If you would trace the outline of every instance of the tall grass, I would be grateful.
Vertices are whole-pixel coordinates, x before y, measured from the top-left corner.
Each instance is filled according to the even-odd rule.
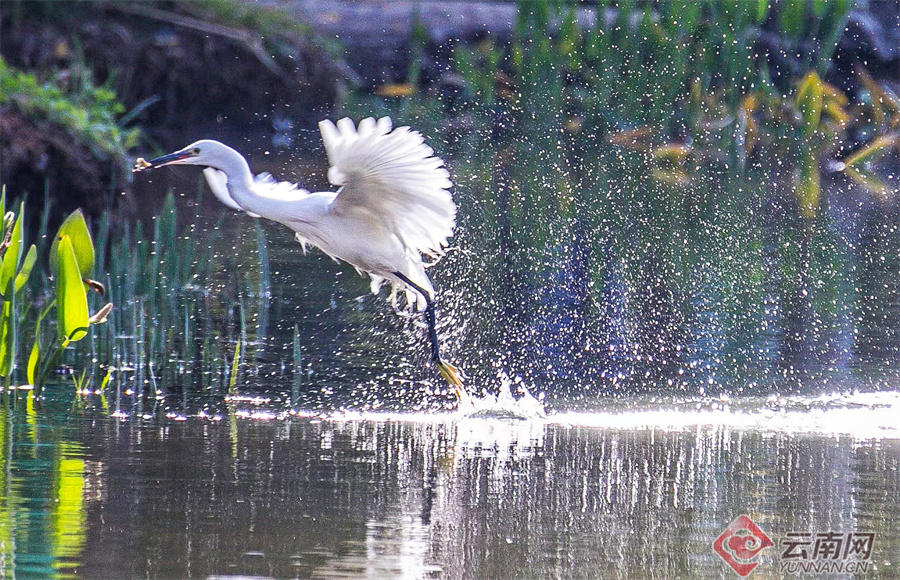
[[[243,360],[252,360],[253,350],[250,338],[258,338],[255,328],[265,328],[268,305],[269,281],[266,237],[260,228],[251,239],[227,239],[220,221],[208,234],[202,233],[197,225],[201,220],[196,214],[184,232],[178,222],[174,198],[170,193],[153,223],[152,232],[145,232],[143,226],[126,224],[123,231],[115,232],[108,214],[101,217],[98,230],[107,258],[103,264],[111,298],[118,306],[110,324],[92,337],[90,360],[107,362],[115,371],[118,384],[137,393],[153,394],[181,390],[185,394],[223,395],[236,378],[229,355],[244,344],[249,346]],[[253,321],[262,323],[250,328]]]

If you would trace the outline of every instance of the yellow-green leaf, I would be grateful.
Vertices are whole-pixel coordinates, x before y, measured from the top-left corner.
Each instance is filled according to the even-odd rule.
[[[846,166],[843,171],[849,177],[869,191],[885,198],[891,196],[891,190],[887,185],[874,175],[869,172],[862,169]]]
[[[823,112],[824,112],[835,121],[836,121],[841,128],[845,127],[849,123],[850,119],[849,115],[846,112],[836,101],[825,99],[823,106]]]
[[[35,340],[31,350],[27,364],[27,379],[29,384],[34,385],[35,383],[37,365],[39,360],[39,347],[40,347],[38,338],[35,338]]]
[[[49,312],[51,307],[49,306],[39,314],[35,323],[34,342],[29,357],[27,365],[27,377],[30,384],[35,385],[37,390],[40,391],[40,386],[36,385],[37,375],[37,371],[40,360],[40,352],[41,326],[45,317]]]
[[[824,86],[822,81],[815,71],[810,71],[803,79],[800,84],[796,98],[797,106],[803,118],[804,128],[804,135],[809,136],[818,128],[823,105]]]
[[[3,256],[2,265],[0,268],[0,291],[8,298],[8,292],[11,288],[11,283],[15,276],[21,256],[23,239],[22,222],[22,214],[24,210],[24,202],[20,209],[19,215],[15,221],[7,250]]]
[[[769,9],[769,0],[758,0],[756,14],[756,23],[762,23],[765,19],[768,13]]]
[[[816,156],[810,150],[803,158],[795,185],[795,190],[801,214],[804,218],[810,219],[815,217],[819,206],[820,192],[821,188],[820,183],[820,175]]]
[[[111,378],[112,372],[112,368],[108,368],[105,376],[101,383],[100,388],[101,391],[105,390]]]
[[[671,185],[682,186],[690,183],[690,178],[684,170],[679,168],[665,169],[653,168],[650,174],[658,181]]]
[[[238,373],[241,354],[241,340],[237,340],[235,347],[234,356],[232,363],[231,374],[229,384],[229,392],[233,393],[236,385]]]
[[[849,100],[845,93],[833,85],[823,81],[823,93],[825,101],[831,101],[842,107],[849,105]]]
[[[19,292],[26,283],[37,260],[37,251],[35,245],[31,245],[24,259],[22,266],[17,275],[14,284],[14,291]]]
[[[89,326],[89,318],[86,289],[82,281],[81,273],[72,243],[67,235],[63,235],[60,239],[57,248],[58,273],[57,286],[57,305],[59,338],[63,340],[77,341],[84,337]]]
[[[374,93],[379,96],[396,98],[414,95],[416,92],[416,86],[408,83],[387,83],[375,88]]]
[[[875,139],[870,144],[855,152],[843,161],[844,164],[851,167],[864,164],[867,162],[877,159],[884,155],[891,146],[898,141],[900,134],[894,133],[892,134],[884,135]]]
[[[654,148],[651,153],[653,158],[657,160],[665,160],[680,163],[686,160],[686,159],[692,152],[691,146],[686,144],[668,144]]]
[[[625,147],[634,150],[645,151],[651,147],[648,142],[655,132],[650,126],[643,126],[637,128],[610,133],[608,137],[609,142],[617,146]]]
[[[874,108],[879,112],[882,107],[895,114],[900,113],[900,100],[889,88],[880,86],[861,66],[857,65],[855,71],[862,85],[871,93],[874,103],[881,105]]]
[[[13,321],[12,318],[12,306],[13,302],[10,300],[4,300],[0,309],[0,376],[8,376],[12,370],[13,366],[13,352],[14,350],[11,338]]]
[[[82,211],[79,209],[70,214],[59,229],[50,250],[50,266],[51,272],[54,276],[58,275],[59,267],[57,248],[62,236],[68,236],[70,240],[82,279],[90,277],[94,266],[95,256],[93,242]]]

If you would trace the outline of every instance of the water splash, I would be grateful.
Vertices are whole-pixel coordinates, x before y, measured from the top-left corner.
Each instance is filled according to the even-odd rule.
[[[457,410],[458,415],[469,418],[476,417],[530,420],[528,419],[545,419],[547,415],[541,397],[535,398],[521,381],[516,381],[516,391],[521,395],[517,400],[512,392],[513,381],[502,375],[500,382],[499,393],[495,396],[482,389],[482,397],[474,396],[462,391]]]

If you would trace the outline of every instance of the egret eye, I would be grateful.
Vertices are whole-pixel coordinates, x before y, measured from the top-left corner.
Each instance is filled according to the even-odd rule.
[[[196,155],[200,154],[200,148],[193,148],[191,151],[192,154]]]

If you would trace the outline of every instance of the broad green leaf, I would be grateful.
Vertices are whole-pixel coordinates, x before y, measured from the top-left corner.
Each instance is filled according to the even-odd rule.
[[[2,264],[0,268],[0,291],[8,298],[8,293],[11,288],[11,283],[15,276],[21,256],[23,240],[22,221],[22,214],[24,211],[24,204],[23,202],[18,216],[13,227],[9,245],[3,257]]]
[[[36,246],[32,244],[29,249],[22,264],[22,266],[17,275],[14,284],[14,292],[19,292],[27,281],[37,260],[37,253]]]
[[[50,255],[50,266],[51,272],[54,276],[58,275],[59,267],[57,247],[62,236],[69,237],[82,279],[91,277],[95,259],[95,253],[92,238],[81,210],[79,209],[70,214],[61,226],[51,246]]]
[[[800,84],[796,98],[797,106],[803,118],[804,124],[804,135],[809,136],[813,134],[819,125],[823,104],[824,86],[823,82],[815,71],[810,71],[803,79]]]
[[[57,283],[57,307],[59,336],[61,340],[77,341],[85,336],[90,323],[88,310],[86,289],[82,281],[81,273],[72,243],[67,235],[63,235],[60,239],[56,249],[59,269]]]
[[[891,146],[898,141],[900,134],[894,133],[879,137],[866,146],[850,155],[850,156],[842,162],[847,166],[851,167],[864,164],[867,162],[877,159],[884,155]]]
[[[40,389],[40,385],[36,385],[37,371],[40,360],[40,350],[41,326],[44,319],[50,311],[55,302],[55,300],[43,310],[39,315],[35,324],[35,339],[29,357],[27,365],[27,378],[29,383],[35,386],[37,392],[39,393]]]

